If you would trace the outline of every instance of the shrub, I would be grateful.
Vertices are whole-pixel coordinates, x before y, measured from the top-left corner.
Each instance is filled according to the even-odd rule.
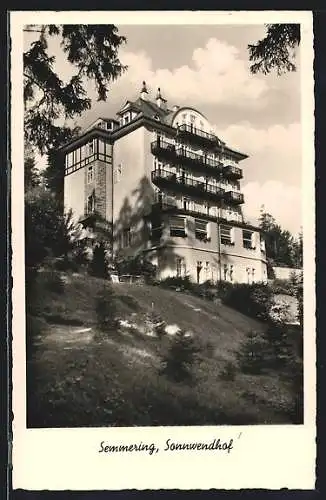
[[[108,276],[108,273],[106,257],[106,252],[105,247],[103,242],[101,242],[95,246],[93,253],[93,257],[90,266],[90,271],[93,276],[101,278],[104,278]]]
[[[237,354],[237,358],[239,366],[243,373],[255,375],[261,374],[267,367],[266,361],[269,356],[269,344],[267,340],[263,337],[261,333],[257,332],[251,331],[243,342],[239,352]]]
[[[165,375],[176,382],[193,382],[193,366],[196,361],[197,356],[201,350],[201,347],[192,336],[186,336],[185,332],[179,331],[173,339],[167,354],[163,360],[161,373]]]
[[[43,332],[47,329],[47,325],[45,320],[41,318],[34,316],[30,314],[26,314],[26,352],[27,360],[30,360],[34,353],[35,352],[36,342]]]
[[[296,297],[298,301],[298,318],[301,328],[303,327],[303,276],[301,276],[298,280],[297,284],[296,293]]]
[[[191,280],[189,276],[183,277],[178,277],[174,276],[172,277],[168,277],[163,280],[160,281],[160,286],[171,289],[176,290],[192,292],[194,288],[194,284]]]
[[[120,275],[126,274],[135,275],[140,275],[144,277],[147,283],[152,283],[155,279],[157,272],[157,266],[153,264],[141,254],[136,256],[131,257],[127,257],[116,261],[115,265]]]
[[[161,338],[162,337],[166,334],[165,330],[166,324],[165,322],[159,314],[152,310],[152,311],[147,314],[146,318],[147,322],[151,324],[153,328],[153,330],[157,337]]]
[[[234,308],[243,313],[262,321],[269,321],[269,313],[272,301],[272,291],[270,287],[262,283],[256,283],[254,284],[223,284],[222,288],[219,288],[222,301],[227,305]]]
[[[118,330],[119,325],[117,315],[116,299],[111,285],[108,282],[105,287],[97,295],[95,301],[95,307],[97,318],[97,324],[100,330],[105,333],[112,333]]]
[[[219,375],[219,378],[224,381],[234,381],[236,376],[237,370],[237,366],[233,363],[229,361],[230,362],[227,362],[225,366],[221,371]]]
[[[297,354],[295,351],[294,339],[291,338],[292,330],[289,326],[284,324],[275,322],[270,325],[264,334],[267,344],[268,342],[270,356],[268,361],[270,368],[278,370],[282,369],[282,372],[291,376],[291,368],[296,362]]]
[[[64,283],[60,275],[60,273],[56,270],[50,269],[43,273],[43,275],[44,285],[46,289],[53,293],[60,294],[64,293]]]

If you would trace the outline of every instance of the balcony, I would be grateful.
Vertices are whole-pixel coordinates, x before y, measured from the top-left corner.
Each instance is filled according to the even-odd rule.
[[[242,193],[235,191],[229,191],[224,193],[224,198],[225,202],[232,204],[238,205],[244,203],[244,196]]]
[[[151,145],[151,151],[154,156],[167,159],[170,160],[175,160],[176,158],[176,149],[174,144],[169,143],[159,139],[157,140],[152,142]]]
[[[187,149],[183,146],[177,146],[176,149],[176,155],[179,164],[186,165],[197,170],[202,172],[206,174],[210,174],[214,175],[222,173],[223,169],[223,164],[217,160],[208,157],[202,154],[196,153]]]
[[[206,132],[195,127],[191,124],[182,124],[177,127],[177,137],[178,137],[188,142],[193,143],[204,148],[214,148],[218,144],[218,140],[216,136],[212,134]]]
[[[238,179],[242,179],[243,175],[242,174],[242,170],[239,168],[235,166],[231,165],[226,165],[228,166],[223,167],[223,174],[226,178],[230,179],[234,179],[234,180]]]
[[[151,178],[153,183],[160,187],[170,188],[171,190],[190,194],[199,198],[217,200],[223,198],[224,193],[224,189],[211,184],[195,180],[182,175],[178,175],[167,170],[163,169],[157,169],[151,172]]]
[[[216,175],[222,173],[223,169],[223,164],[215,159],[209,158],[203,154],[199,154],[189,150],[183,146],[177,146],[162,140],[158,140],[151,143],[151,151],[154,156],[168,160],[174,163],[178,163],[180,165],[185,165],[195,170],[205,174]]]

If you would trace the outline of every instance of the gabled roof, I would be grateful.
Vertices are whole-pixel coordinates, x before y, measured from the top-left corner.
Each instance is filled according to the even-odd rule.
[[[116,115],[120,115],[128,110],[133,110],[137,112],[147,118],[155,119],[159,119],[160,121],[165,122],[165,118],[172,112],[166,109],[161,108],[154,102],[150,100],[145,100],[139,97],[134,101],[127,101],[126,103]]]

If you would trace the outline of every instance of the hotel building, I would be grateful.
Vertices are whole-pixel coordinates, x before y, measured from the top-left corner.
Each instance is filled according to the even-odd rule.
[[[192,107],[177,107],[169,108],[159,88],[155,100],[150,98],[144,81],[139,97],[133,101],[127,101],[117,113],[117,118],[99,118],[76,139],[63,147],[61,151],[65,158],[64,195],[65,210],[72,209],[75,218],[97,238],[104,239],[113,255],[128,256],[142,253],[158,267],[158,278],[189,275],[195,282],[223,280],[248,283],[267,280],[265,245],[259,228],[245,222],[242,213],[242,207],[245,201],[241,188],[242,170],[240,165],[248,156],[226,144],[214,134],[208,121],[200,112]]]

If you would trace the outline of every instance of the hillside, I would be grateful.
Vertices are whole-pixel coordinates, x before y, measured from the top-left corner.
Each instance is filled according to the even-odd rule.
[[[268,372],[258,375],[249,375],[237,371],[235,376],[225,377],[220,375],[230,362],[236,366],[237,354],[247,333],[263,331],[264,325],[221,304],[208,301],[186,294],[147,285],[114,284],[115,302],[121,325],[120,330],[103,338],[98,336],[95,308],[96,294],[103,289],[104,281],[86,275],[66,274],[63,285],[55,280],[49,287],[47,274],[41,273],[34,291],[34,314],[37,318],[38,333],[33,352],[28,361],[28,427],[175,425],[210,425],[280,423],[290,423],[298,419],[295,409],[295,398],[290,383],[277,372]],[[200,353],[193,368],[194,378],[191,384],[173,382],[161,373],[162,360],[170,348],[177,327],[189,333],[200,347]],[[147,315],[154,311],[168,326],[169,334],[160,339],[150,335]]]

